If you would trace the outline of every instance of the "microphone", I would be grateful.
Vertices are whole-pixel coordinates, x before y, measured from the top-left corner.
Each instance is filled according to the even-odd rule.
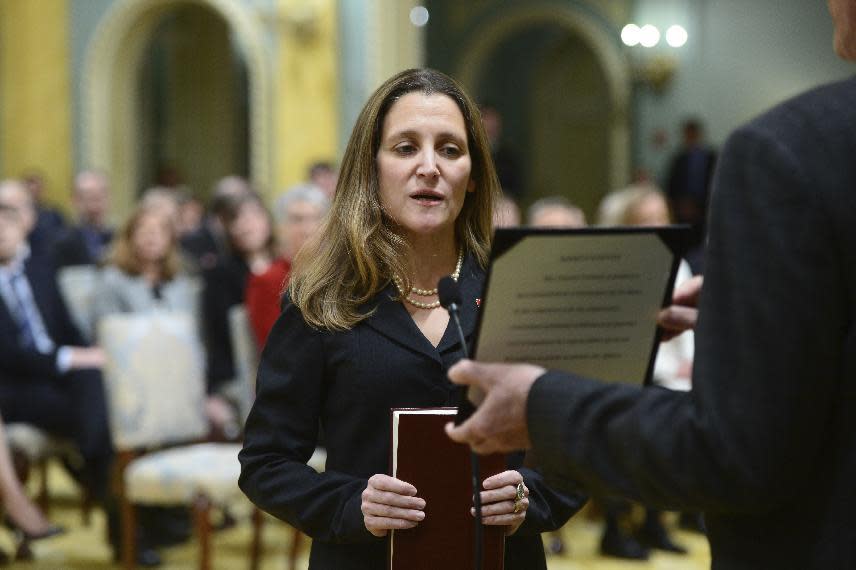
[[[459,309],[462,302],[460,290],[458,283],[451,276],[444,276],[438,283],[437,289],[440,305],[446,309],[454,322],[459,335],[459,341],[464,358],[469,358],[469,353],[467,343],[461,327],[459,315]],[[455,420],[455,424],[459,425],[473,414],[476,409],[467,396],[467,389],[461,386],[458,390],[458,399],[457,406],[458,410]]]
[[[440,305],[446,309],[454,321],[459,332],[461,348],[465,358],[468,358],[468,348],[460,325],[459,312],[461,301],[460,289],[457,282],[450,276],[444,276],[438,283],[437,289]]]
[[[438,283],[437,289],[440,305],[446,309],[454,322],[459,335],[459,341],[464,358],[469,358],[468,346],[460,322],[459,309],[462,302],[459,284],[450,276],[444,276]],[[481,570],[483,561],[482,544],[483,539],[482,526],[482,510],[480,490],[479,460],[477,454],[471,451],[471,460],[472,482],[475,512],[475,569]],[[465,420],[476,410],[467,397],[465,387],[459,387],[458,392],[458,410],[455,421],[456,426]]]

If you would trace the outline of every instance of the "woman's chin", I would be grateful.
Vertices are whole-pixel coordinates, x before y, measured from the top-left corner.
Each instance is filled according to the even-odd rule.
[[[415,238],[436,237],[444,235],[445,233],[454,232],[454,224],[444,220],[442,223],[438,222],[424,222],[404,225],[404,228],[409,235]]]

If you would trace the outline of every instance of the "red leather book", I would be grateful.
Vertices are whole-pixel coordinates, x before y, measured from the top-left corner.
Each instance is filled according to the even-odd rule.
[[[470,448],[451,441],[444,432],[444,425],[455,418],[456,408],[425,408],[421,409],[392,409],[391,475],[416,486],[418,496],[426,500],[425,517],[416,528],[390,532],[388,540],[389,570],[474,570],[475,519],[470,513],[473,503]],[[483,526],[483,570],[502,570],[504,561],[504,541],[506,526]],[[506,456],[499,454],[480,457],[480,481],[506,469]]]

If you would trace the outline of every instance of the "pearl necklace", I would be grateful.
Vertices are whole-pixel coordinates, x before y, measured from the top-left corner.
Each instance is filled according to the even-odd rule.
[[[433,309],[439,307],[440,303],[439,299],[429,303],[425,303],[411,298],[410,293],[425,297],[435,295],[439,292],[436,288],[428,290],[411,287],[410,292],[405,292],[400,279],[394,275],[393,280],[399,292],[404,300],[414,306],[421,309]],[[453,280],[457,282],[459,278],[463,260],[463,250],[460,250],[454,271],[451,276]]]

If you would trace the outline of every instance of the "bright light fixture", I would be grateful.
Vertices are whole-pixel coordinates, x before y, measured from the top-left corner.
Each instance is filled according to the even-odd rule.
[[[666,41],[671,47],[678,48],[686,44],[688,37],[686,29],[679,25],[673,25],[666,30]]]
[[[659,42],[660,38],[660,33],[657,27],[646,23],[640,30],[639,43],[644,47],[648,48],[656,46]]]
[[[429,12],[426,7],[422,6],[416,6],[411,9],[409,17],[411,22],[414,26],[421,27],[425,26],[429,19]]]
[[[640,28],[635,24],[631,23],[624,26],[621,32],[621,39],[624,44],[631,47],[640,43]]]

